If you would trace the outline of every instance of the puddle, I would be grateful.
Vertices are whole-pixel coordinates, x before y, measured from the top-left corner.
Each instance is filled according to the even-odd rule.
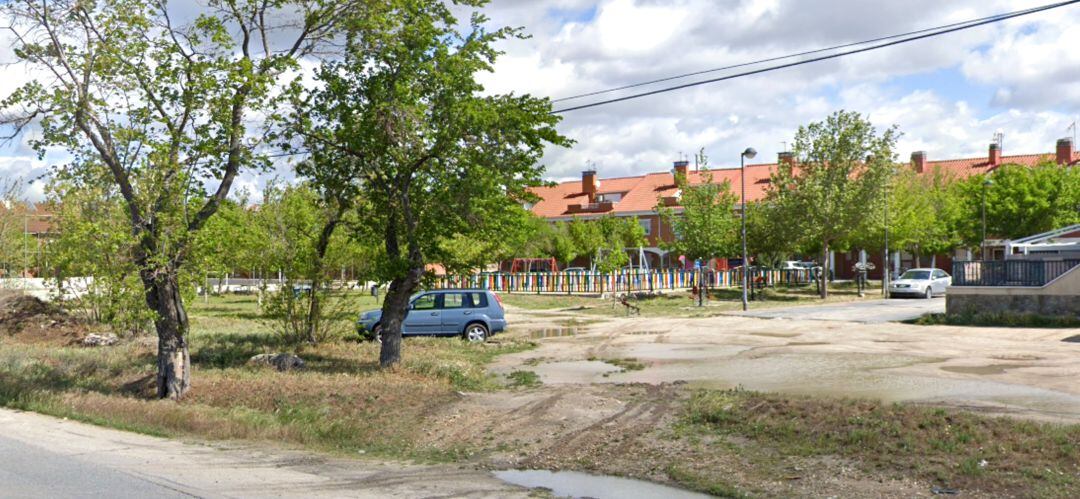
[[[592,475],[584,473],[567,471],[554,472],[546,470],[507,470],[493,472],[496,478],[512,484],[528,488],[541,488],[550,490],[554,497],[593,498],[599,499],[632,497],[645,499],[656,498],[706,498],[710,496],[640,480],[608,476]]]
[[[810,346],[831,345],[827,342],[789,342],[784,346]]]
[[[549,327],[547,328],[533,329],[529,331],[529,338],[534,339],[552,338],[559,337],[574,336],[579,333],[579,329],[574,327]]]
[[[964,374],[989,375],[1005,374],[1009,369],[1013,369],[1029,367],[1035,366],[1031,364],[993,364],[982,366],[947,366],[939,368],[945,371]]]
[[[1080,343],[1080,335],[1073,335],[1075,336],[1068,337],[1062,340],[1062,341],[1066,342],[1075,343]]]

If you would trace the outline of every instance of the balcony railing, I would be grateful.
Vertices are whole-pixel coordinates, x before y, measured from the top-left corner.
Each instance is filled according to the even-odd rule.
[[[1068,260],[1015,260],[993,261],[959,261],[953,262],[953,276],[952,285],[957,286],[1029,287],[1042,287],[1080,264],[1080,259],[1070,259]]]

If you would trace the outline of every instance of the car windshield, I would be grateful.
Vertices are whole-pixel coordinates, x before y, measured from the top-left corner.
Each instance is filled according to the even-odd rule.
[[[930,271],[920,270],[911,270],[904,273],[901,277],[901,279],[914,280],[929,280],[930,276]]]

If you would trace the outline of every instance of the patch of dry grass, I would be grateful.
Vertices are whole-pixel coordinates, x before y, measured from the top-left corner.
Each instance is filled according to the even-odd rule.
[[[734,449],[761,470],[779,470],[778,462],[791,457],[845,459],[868,473],[880,473],[897,477],[914,477],[947,488],[978,491],[996,496],[1067,497],[1080,488],[1080,425],[1059,425],[1007,418],[982,416],[967,412],[861,400],[786,396],[740,391],[697,391],[691,395],[678,431],[681,436],[699,439],[707,437],[716,442],[741,442],[738,446],[722,445],[716,450],[724,454]]]
[[[0,342],[0,405],[51,414],[155,435],[223,439],[266,440],[328,451],[425,460],[451,460],[466,450],[417,446],[413,436],[424,415],[459,398],[458,391],[484,391],[499,388],[502,382],[482,367],[499,354],[530,349],[532,342],[504,335],[478,345],[451,338],[408,338],[403,345],[403,365],[387,372],[378,368],[378,345],[341,339],[314,346],[291,347],[281,344],[266,322],[243,316],[253,304],[230,297],[193,310],[191,343],[193,389],[181,403],[154,400],[154,339],[137,338],[112,347],[95,349]],[[307,370],[284,373],[245,364],[252,355],[289,350],[307,361]]]

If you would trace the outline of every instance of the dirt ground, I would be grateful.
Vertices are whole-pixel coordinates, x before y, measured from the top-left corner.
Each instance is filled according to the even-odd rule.
[[[577,315],[572,311],[513,311],[512,324],[539,339],[540,348],[499,358],[491,369],[501,373],[527,369],[538,374],[545,385],[688,382],[691,386],[714,388],[741,387],[752,390],[798,394],[862,397],[892,402],[912,402],[1054,421],[1080,422],[1080,345],[1062,340],[1080,333],[1078,329],[1035,329],[913,325],[897,323],[869,324],[836,321],[768,319],[728,316],[692,319],[652,318],[624,318],[605,320]],[[636,359],[645,369],[627,371],[603,360]]]
[[[88,334],[88,328],[66,312],[52,304],[22,293],[0,290],[0,335],[8,336],[23,342],[38,342],[65,345],[76,343]]]
[[[430,417],[424,438],[433,446],[485,442],[492,451],[478,465],[494,469],[573,469],[635,477],[669,483],[680,472],[722,477],[734,490],[775,497],[929,497],[937,484],[887,470],[877,472],[836,457],[778,456],[767,464],[745,461],[738,452],[716,452],[714,445],[727,446],[732,442],[703,442],[673,436],[672,430],[693,387],[734,388],[804,395],[824,395],[920,404],[1056,422],[1080,423],[1080,345],[1060,341],[1078,331],[1059,329],[1006,329],[763,319],[732,316],[694,319],[628,318],[599,320],[570,311],[510,311],[516,334],[527,334],[541,343],[537,349],[500,357],[490,369],[504,375],[518,370],[538,373],[543,386],[523,391],[469,394]],[[965,489],[966,497],[992,497],[998,494]]]

